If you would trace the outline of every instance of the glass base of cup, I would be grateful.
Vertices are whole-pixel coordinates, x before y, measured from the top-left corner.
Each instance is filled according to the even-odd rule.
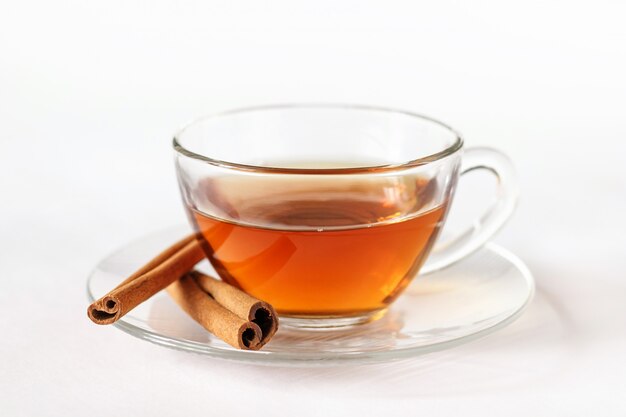
[[[387,308],[353,316],[305,316],[279,315],[280,326],[296,329],[307,330],[318,330],[322,331],[333,330],[341,330],[375,321],[383,317],[387,312]]]

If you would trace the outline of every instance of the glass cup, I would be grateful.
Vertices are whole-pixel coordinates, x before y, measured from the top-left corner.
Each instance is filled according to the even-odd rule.
[[[365,106],[308,104],[267,106],[231,111],[199,119],[183,128],[174,138],[176,168],[182,196],[189,218],[208,259],[222,279],[273,305],[285,324],[309,328],[342,327],[370,321],[380,317],[417,274],[436,271],[458,261],[479,248],[504,224],[514,209],[518,191],[513,168],[508,158],[496,150],[484,148],[464,149],[461,136],[448,126],[431,118],[403,111]],[[445,221],[460,174],[483,168],[497,176],[497,202],[467,230],[444,242],[437,242],[437,237]]]

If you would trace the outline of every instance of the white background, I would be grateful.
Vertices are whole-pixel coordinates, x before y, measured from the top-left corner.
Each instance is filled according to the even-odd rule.
[[[0,1],[0,412],[3,416],[222,415],[478,415],[623,416],[626,412],[626,222],[623,214],[626,207],[626,8],[621,1],[308,1],[152,1]],[[522,197],[517,213],[496,241],[519,255],[535,274],[539,292],[527,313],[513,325],[482,340],[454,349],[395,364],[311,369],[277,369],[227,363],[161,348],[133,338],[113,328],[98,328],[86,319],[85,279],[91,269],[103,257],[131,239],[184,220],[173,173],[170,137],[179,125],[200,114],[247,105],[298,101],[337,101],[397,107],[433,115],[463,132],[467,144],[496,146],[513,157],[521,177]]]

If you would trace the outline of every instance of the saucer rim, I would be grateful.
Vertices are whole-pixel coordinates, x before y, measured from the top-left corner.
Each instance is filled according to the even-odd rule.
[[[517,269],[527,285],[528,289],[526,298],[517,309],[492,325],[469,334],[452,339],[426,345],[406,347],[379,351],[342,353],[321,351],[312,353],[235,350],[224,349],[206,344],[172,337],[139,327],[122,319],[112,325],[130,335],[157,345],[177,350],[205,355],[209,357],[230,361],[250,363],[264,365],[290,365],[301,366],[327,364],[374,363],[407,358],[444,350],[477,340],[489,335],[509,325],[519,318],[531,302],[535,294],[535,283],[532,273],[523,261],[512,252],[492,242],[488,242],[474,254],[484,250],[492,252],[509,262]],[[151,237],[173,231],[176,228],[168,228],[157,232],[144,235],[137,239],[130,242],[102,259],[90,273],[87,280],[86,290],[88,299],[91,304],[95,299],[90,289],[90,283],[98,270],[101,263],[123,251],[132,244]]]

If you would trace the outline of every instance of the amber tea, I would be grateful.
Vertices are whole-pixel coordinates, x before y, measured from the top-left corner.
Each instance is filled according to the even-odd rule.
[[[351,316],[383,309],[393,301],[416,274],[426,258],[443,222],[447,204],[430,205],[436,186],[435,181],[410,178],[402,183],[371,181],[364,190],[362,183],[304,184],[293,185],[286,183],[276,191],[267,192],[263,184],[237,183],[215,180],[205,180],[199,193],[210,197],[214,210],[223,214],[208,214],[196,209],[189,210],[208,258],[222,278],[256,297],[270,302],[280,314],[291,316]]]

